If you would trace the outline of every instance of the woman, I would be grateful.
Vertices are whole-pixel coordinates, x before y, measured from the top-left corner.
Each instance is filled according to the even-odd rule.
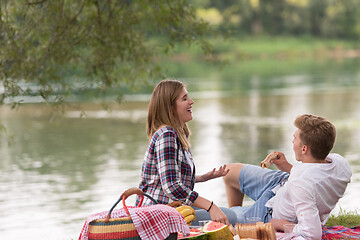
[[[189,139],[190,131],[187,125],[188,121],[192,120],[192,106],[194,102],[189,96],[184,84],[179,81],[166,79],[157,84],[154,90],[148,107],[147,124],[147,134],[150,141],[144,160],[139,188],[145,193],[149,194],[160,203],[167,204],[173,201],[180,201],[187,205],[191,205],[196,208],[206,210],[209,214],[202,210],[198,214],[206,219],[229,224],[228,216],[213,202],[200,196],[197,192],[193,191],[195,182],[203,182],[212,179],[224,176],[230,171],[226,169],[226,165],[200,176],[195,176],[195,166],[192,159]],[[149,199],[145,198],[143,204],[148,205],[154,204]],[[236,219],[236,215],[232,212],[230,212],[232,219]]]

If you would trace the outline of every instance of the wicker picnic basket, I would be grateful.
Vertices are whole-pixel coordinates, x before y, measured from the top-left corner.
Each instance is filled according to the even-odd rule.
[[[250,224],[242,224],[238,223],[235,225],[235,229],[237,234],[240,238],[240,239],[245,238],[245,239],[252,238],[250,239],[270,240],[276,240],[276,236],[274,228],[271,223],[256,222],[258,223]]]
[[[137,207],[141,206],[145,195],[147,197],[152,201],[157,204],[157,201],[150,196],[143,192],[138,188],[130,188],[123,193],[117,201],[112,207],[107,215],[106,219],[101,219],[95,220],[89,223],[88,238],[90,240],[96,240],[100,239],[107,240],[119,239],[134,240],[139,240],[141,239],[130,216],[128,209],[124,201],[131,195],[136,194],[140,196],[140,201]],[[115,207],[122,199],[124,209],[129,217],[115,218],[111,219],[111,214]],[[171,233],[167,240],[177,240],[177,233]],[[178,206],[182,203],[178,202],[174,202],[168,205],[173,207]]]

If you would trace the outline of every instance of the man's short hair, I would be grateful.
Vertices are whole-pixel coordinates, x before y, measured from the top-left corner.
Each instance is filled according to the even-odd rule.
[[[310,152],[312,156],[316,159],[325,159],[330,152],[334,145],[336,136],[336,130],[333,124],[326,119],[325,118],[308,114],[304,114],[299,116],[295,119],[294,124],[300,130],[300,134],[299,136],[302,143],[310,148]]]

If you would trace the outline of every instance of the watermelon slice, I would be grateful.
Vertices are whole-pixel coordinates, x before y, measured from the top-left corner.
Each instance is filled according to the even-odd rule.
[[[208,234],[209,238],[209,240],[233,240],[233,235],[230,230],[228,226],[224,224],[212,221],[209,221],[203,228],[203,232]]]
[[[190,228],[190,235],[184,237],[182,233],[178,233],[178,239],[195,240],[208,240],[208,235],[201,230],[202,229],[196,228]]]

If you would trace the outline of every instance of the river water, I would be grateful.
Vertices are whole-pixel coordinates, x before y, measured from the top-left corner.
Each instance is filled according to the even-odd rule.
[[[81,112],[67,107],[62,118],[54,119],[50,108],[40,103],[25,104],[15,111],[6,106],[0,106],[0,122],[6,129],[2,134],[0,140],[0,211],[2,215],[0,222],[0,239],[17,239],[22,236],[31,239],[77,239],[87,216],[110,208],[124,190],[138,185],[143,158],[147,145],[145,130],[145,121],[149,94],[127,96],[122,104],[112,106],[111,111],[104,110],[101,104],[88,102],[83,104],[87,117],[79,118]],[[192,133],[191,140],[194,159],[198,174],[227,163],[240,162],[259,164],[269,152],[274,150],[284,152],[290,162],[295,162],[291,143],[294,130],[293,121],[298,114],[308,113],[324,116],[333,122],[337,129],[337,140],[333,151],[344,155],[351,164],[353,173],[352,180],[345,194],[334,211],[335,215],[342,209],[348,211],[360,209],[357,202],[360,197],[360,79],[359,60],[350,59],[339,61],[280,62],[244,63],[219,69],[203,65],[184,65],[178,68],[171,69],[173,75],[188,83],[188,90],[195,101],[193,108],[193,120],[189,123]],[[226,206],[225,192],[221,178],[205,183],[198,184],[195,189],[203,196],[214,201],[219,205]],[[132,205],[134,201],[131,196],[126,204]],[[251,200],[247,199],[245,204],[251,204]]]

